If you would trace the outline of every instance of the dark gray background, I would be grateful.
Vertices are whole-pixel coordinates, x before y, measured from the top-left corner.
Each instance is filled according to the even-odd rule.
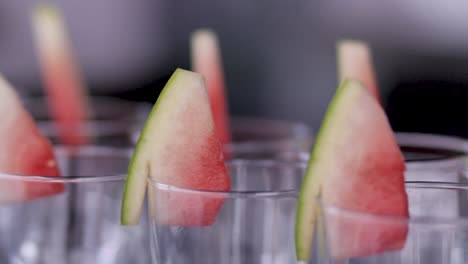
[[[92,93],[113,95],[133,100],[154,101],[165,81],[175,67],[189,68],[189,33],[199,27],[211,27],[219,33],[225,67],[231,113],[239,115],[255,115],[304,121],[317,128],[336,86],[335,43],[339,38],[352,37],[368,41],[374,49],[376,65],[384,102],[394,125],[399,130],[415,130],[467,136],[468,112],[463,106],[468,99],[466,84],[468,77],[468,31],[467,1],[436,1],[410,0],[381,1],[365,0],[341,1],[330,0],[302,1],[269,0],[257,1],[203,0],[199,1],[159,0],[56,0],[66,16],[76,54]],[[37,61],[32,44],[29,15],[36,2],[29,0],[0,0],[0,71],[6,75],[22,93],[36,93],[41,91]]]

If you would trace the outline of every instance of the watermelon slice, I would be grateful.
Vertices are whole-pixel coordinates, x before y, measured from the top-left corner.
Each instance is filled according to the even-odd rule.
[[[337,52],[339,83],[345,79],[353,79],[362,82],[380,102],[380,97],[375,73],[372,60],[372,53],[367,43],[361,41],[351,40],[345,40],[337,43]]]
[[[4,78],[0,76],[0,113],[2,113],[2,118],[0,121],[0,145],[2,146],[0,152],[0,173],[41,176],[58,176],[59,172],[51,145],[46,138],[41,135],[32,118],[23,107],[20,100],[11,86]],[[38,198],[60,193],[64,190],[64,186],[60,183],[27,182],[18,178],[7,178],[1,177],[5,179],[0,180],[0,203],[6,203],[24,201]]]
[[[57,122],[61,140],[65,143],[75,145],[88,143],[83,135],[83,127],[81,124],[89,117],[88,108],[89,109],[85,87],[74,59],[62,16],[59,11],[51,4],[41,4],[34,10],[33,21],[34,34],[45,87],[47,91],[51,114]]]
[[[129,167],[123,198],[121,220],[122,224],[127,225],[137,224],[141,213],[148,175],[159,183],[180,187],[199,190],[226,191],[230,189],[230,180],[227,174],[223,156],[222,145],[217,136],[208,97],[202,75],[188,71],[177,69],[172,76],[161,93],[142,131]],[[155,215],[156,221],[162,225],[198,226],[208,225],[215,221],[217,213],[223,202],[223,198],[212,196],[201,197],[191,192],[173,192],[169,191],[150,197],[150,201],[157,198],[157,205],[162,213]]]
[[[226,144],[230,142],[231,138],[229,126],[228,104],[227,103],[221,56],[217,37],[215,33],[209,30],[201,29],[193,33],[191,39],[192,69],[196,72],[200,73],[204,76],[210,101],[217,133],[223,143]]]
[[[329,107],[315,143],[299,196],[296,225],[296,253],[299,260],[309,260],[313,235],[318,212],[317,197],[321,197],[322,202],[326,205],[361,213],[400,217],[408,217],[408,205],[404,182],[404,160],[383,109],[367,89],[359,81],[345,80],[339,88]],[[377,221],[368,217],[363,219],[334,216],[327,217],[327,212],[322,212],[325,216],[325,223],[331,254],[336,259],[342,260],[352,257],[365,256],[403,247],[406,239],[407,227],[403,222],[393,222]]]

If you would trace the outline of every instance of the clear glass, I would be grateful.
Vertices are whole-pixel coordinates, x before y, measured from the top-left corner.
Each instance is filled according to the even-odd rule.
[[[332,263],[401,264],[457,264],[468,263],[468,185],[453,183],[419,182],[407,182],[407,189],[409,204],[410,218],[387,217],[348,210],[321,203],[325,235],[325,247],[320,263]]]
[[[132,227],[120,226],[120,207],[127,167],[131,156],[131,150],[127,149],[99,146],[86,146],[82,147],[56,147],[55,150],[62,176],[58,177],[45,177],[30,175],[12,175],[0,173],[0,264],[76,264],[80,263],[97,264],[110,264],[149,263],[149,256],[147,218],[143,217],[140,225]],[[43,197],[36,197],[27,201],[17,199],[12,204],[4,191],[12,186],[58,187],[63,191]]]
[[[146,103],[134,102],[122,100],[115,98],[108,97],[90,96],[90,105],[92,109],[92,113],[91,118],[80,127],[79,130],[83,137],[90,139],[93,145],[100,145],[124,147],[135,145],[137,139],[134,138],[134,131],[140,131],[142,128],[151,109],[151,105]],[[47,103],[47,98],[41,97],[30,97],[23,100],[26,108],[33,116],[42,132],[55,144],[63,144],[58,137],[58,129],[50,114]]]
[[[251,117],[232,117],[230,126],[232,137],[232,144],[226,145],[226,153],[228,153],[230,158],[255,159],[285,159],[289,157],[296,159],[295,155],[299,152],[308,151],[312,145],[313,137],[313,133],[309,127],[304,123],[281,120],[268,119]]]
[[[300,186],[305,167],[304,163],[300,163],[260,160],[236,160],[228,162],[227,166],[231,179],[231,192],[217,192],[185,189],[159,183],[148,178],[149,215],[151,230],[151,244],[153,263],[165,264],[274,264],[295,263],[294,236],[295,211],[297,199],[297,192]],[[170,214],[175,210],[186,210],[184,223],[164,222],[160,219]],[[199,226],[189,226],[203,220],[206,214],[213,216],[215,221],[211,225]],[[216,209],[222,207],[216,215]]]

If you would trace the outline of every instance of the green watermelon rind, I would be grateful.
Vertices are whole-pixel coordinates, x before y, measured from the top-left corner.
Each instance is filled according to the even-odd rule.
[[[308,164],[300,191],[297,206],[297,210],[295,232],[296,259],[306,261],[310,259],[311,252],[317,213],[318,208],[317,204],[321,189],[321,184],[322,180],[318,175],[314,175],[315,166],[317,165],[317,157],[321,155],[322,150],[327,147],[322,145],[327,134],[334,127],[334,123],[329,123],[339,111],[342,99],[348,94],[359,88],[364,89],[361,85],[357,85],[357,81],[344,80],[341,83],[330,103],[325,115],[320,129],[317,135],[314,146],[311,152],[311,157]]]

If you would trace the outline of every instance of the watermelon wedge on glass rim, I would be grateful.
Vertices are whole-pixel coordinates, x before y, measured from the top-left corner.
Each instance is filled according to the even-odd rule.
[[[387,216],[408,217],[408,204],[404,181],[405,166],[403,157],[385,114],[382,108],[371,92],[358,81],[346,80],[341,83],[329,106],[312,151],[299,196],[296,221],[296,255],[299,261],[307,261],[311,258],[312,243],[317,226],[327,208],[337,208],[342,210]],[[405,224],[389,225],[373,222],[369,223],[353,221],[335,221],[325,218],[328,245],[334,259],[341,260],[352,257],[365,256],[403,248],[408,230]]]
[[[80,125],[89,118],[90,107],[87,96],[87,89],[79,71],[79,68],[72,53],[72,48],[67,32],[64,20],[59,10],[52,3],[38,5],[34,10],[32,20],[32,25],[34,33],[34,38],[39,60],[44,85],[48,98],[49,109],[57,124],[61,140],[63,144],[78,145],[89,143],[89,138],[82,136],[84,126]]]
[[[207,29],[200,29],[192,33],[191,40],[191,50],[192,70],[203,75],[206,85],[209,97],[216,129],[222,143],[225,144],[230,143],[231,139],[231,134],[229,124],[229,116],[223,68],[221,54],[216,33]]]
[[[343,40],[338,42],[336,47],[337,53],[338,77],[338,81],[341,82],[346,79],[353,79],[362,82],[364,86],[368,88],[371,93],[380,101],[380,93],[378,88],[378,84],[375,71],[373,64],[372,53],[371,49],[366,42],[357,40]]]
[[[24,109],[22,104],[13,87],[0,75],[0,113],[2,113],[2,118],[0,118],[0,145],[2,146],[0,150],[0,173],[17,175],[42,176],[59,176],[59,171],[57,162],[54,156],[53,149],[49,141],[40,132],[30,114]],[[4,176],[0,181],[0,204],[25,201],[31,200],[56,194],[63,192],[64,188],[63,184],[59,183],[44,183],[30,181],[26,182],[16,177],[11,178]]]
[[[148,177],[161,184],[193,189],[219,191],[226,191],[230,189],[230,180],[225,167],[222,145],[218,137],[212,115],[208,96],[202,75],[185,70],[177,69],[167,83],[156,102],[141,133],[129,167],[123,196],[121,216],[121,223],[125,225],[136,225],[139,221],[146,191]],[[152,215],[160,225],[196,226],[209,225],[215,221],[217,214],[223,203],[223,198],[219,197],[196,199],[190,193],[165,197],[157,203],[172,209],[162,211],[170,213]]]

